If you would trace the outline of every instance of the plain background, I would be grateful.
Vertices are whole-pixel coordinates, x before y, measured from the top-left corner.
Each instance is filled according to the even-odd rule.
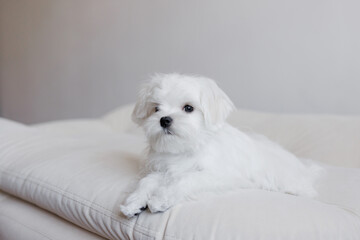
[[[139,84],[155,72],[175,72],[204,75],[215,79],[239,108],[276,112],[346,114],[360,114],[360,1],[356,0],[215,0],[153,0],[149,1],[131,0],[0,0],[0,113],[4,117],[27,123],[33,123],[57,119],[87,117],[96,117],[123,104],[134,102]]]

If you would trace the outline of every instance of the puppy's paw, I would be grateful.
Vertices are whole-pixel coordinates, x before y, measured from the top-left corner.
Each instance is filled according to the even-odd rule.
[[[124,204],[122,205],[120,205],[120,210],[126,217],[130,218],[139,214],[147,208],[146,203],[147,199],[136,194],[131,194],[126,200]]]
[[[156,198],[152,198],[148,201],[147,205],[151,213],[163,212],[170,208],[171,206],[167,200],[165,199]]]
[[[182,199],[181,191],[177,189],[173,188],[160,187],[155,191],[153,193],[150,198],[147,202],[147,205],[151,213],[162,212],[166,211],[177,203]]]
[[[131,218],[138,215],[144,210],[147,208],[145,207],[140,207],[140,208],[137,206],[130,206],[120,205],[120,210],[127,218]]]
[[[168,209],[174,205],[171,197],[171,193],[166,191],[163,189],[158,189],[150,198],[147,203],[147,205],[151,213],[162,212],[166,211]]]

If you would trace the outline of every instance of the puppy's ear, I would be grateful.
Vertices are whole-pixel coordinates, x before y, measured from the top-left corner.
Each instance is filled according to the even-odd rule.
[[[141,126],[146,118],[151,114],[152,109],[152,105],[149,101],[152,91],[152,85],[151,81],[148,81],[143,84],[140,89],[138,96],[138,98],[133,111],[132,114],[132,120],[137,124]]]
[[[207,83],[205,88],[201,95],[201,105],[202,105],[205,122],[209,127],[218,127],[222,125],[225,121],[228,116],[235,108],[234,104],[230,99],[218,86],[214,81],[209,79],[210,80],[208,84]]]

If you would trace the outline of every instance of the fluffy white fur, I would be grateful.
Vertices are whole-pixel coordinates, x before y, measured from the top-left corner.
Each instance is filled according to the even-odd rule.
[[[147,207],[152,213],[164,211],[176,204],[202,191],[221,191],[239,188],[256,188],[310,197],[316,196],[316,192],[313,185],[320,172],[321,168],[313,164],[305,164],[292,154],[263,136],[252,134],[246,134],[226,123],[227,116],[235,109],[233,104],[226,94],[221,90],[213,80],[203,77],[174,74],[164,74],[155,76],[142,86],[132,117],[135,122],[144,128],[149,144],[147,160],[144,169],[145,175],[139,182],[134,192],[130,194],[120,209],[125,216],[130,217],[138,214]],[[160,126],[160,119],[166,116],[172,117],[173,121],[170,127],[166,129]],[[192,106],[194,110],[190,113],[183,110],[186,105]]]

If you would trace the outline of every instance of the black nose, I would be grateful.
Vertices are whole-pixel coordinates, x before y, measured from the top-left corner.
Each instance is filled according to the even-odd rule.
[[[170,127],[173,120],[171,117],[167,116],[166,117],[162,117],[160,120],[160,123],[161,127],[166,128]]]

